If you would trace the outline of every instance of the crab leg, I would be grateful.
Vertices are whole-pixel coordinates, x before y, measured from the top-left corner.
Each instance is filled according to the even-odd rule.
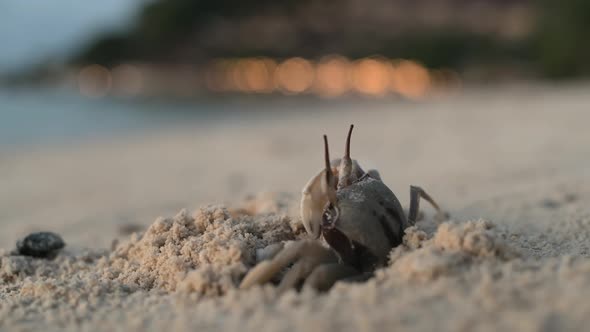
[[[432,206],[436,209],[437,213],[443,213],[439,206],[421,187],[415,186],[410,186],[410,207],[409,211],[408,220],[411,225],[414,225],[416,221],[418,215],[420,199],[422,198],[429,202]]]
[[[338,259],[334,252],[318,244],[318,247],[313,248],[304,256],[288,271],[281,281],[278,287],[278,292],[282,293],[287,290],[297,287],[300,282],[304,280],[318,268],[326,264],[338,264]]]
[[[310,240],[303,240],[287,246],[271,260],[264,261],[260,263],[251,270],[247,274],[240,284],[240,289],[245,289],[257,284],[262,284],[267,282],[289,265],[296,261],[298,261],[285,276],[281,282],[279,289],[283,290],[294,286],[301,278],[305,278],[318,264],[337,261],[337,256],[329,249],[322,246],[318,241]]]
[[[333,284],[340,280],[345,280],[359,276],[359,272],[351,266],[337,263],[333,263],[329,264],[324,264],[316,267],[306,280],[303,287],[310,287],[319,291],[328,291],[333,285]]]

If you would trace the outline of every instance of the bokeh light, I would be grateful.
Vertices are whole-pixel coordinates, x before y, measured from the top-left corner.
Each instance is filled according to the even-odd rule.
[[[336,55],[332,55],[321,59],[317,66],[316,75],[314,86],[315,91],[319,96],[327,98],[332,98],[340,96],[349,91],[351,87],[351,80],[350,76],[351,64],[347,58]]]
[[[230,88],[228,78],[231,73],[231,61],[226,59],[216,59],[209,64],[206,69],[205,74],[205,85],[208,90],[212,92],[227,92]]]
[[[267,93],[274,91],[274,72],[276,68],[276,63],[270,59],[254,58],[239,59],[232,65],[231,73],[233,84],[232,84],[239,92]]]
[[[136,66],[128,64],[122,64],[112,69],[112,88],[115,93],[119,95],[131,97],[131,96],[135,96],[141,93],[143,88],[143,76],[139,68]]]
[[[390,78],[391,66],[387,60],[375,58],[367,58],[356,61],[352,70],[352,82],[354,87],[359,93],[372,96],[384,96],[388,91]]]
[[[424,97],[429,91],[431,87],[431,80],[430,75],[427,69],[421,65],[413,61],[407,60],[401,60],[394,64],[391,77],[391,83],[390,87],[392,91],[410,99],[416,99]]]
[[[79,72],[77,81],[79,90],[82,95],[92,98],[98,98],[107,95],[111,88],[112,84],[112,79],[111,72],[106,68],[98,64],[94,64],[82,68]]]
[[[352,92],[365,96],[379,98],[394,95],[412,99],[420,99],[435,94],[444,94],[456,91],[461,85],[460,77],[456,72],[447,70],[430,70],[415,61],[404,59],[390,59],[380,56],[373,56],[352,61],[341,55],[333,54],[322,57],[317,61],[296,57],[287,59],[279,64],[276,60],[266,57],[219,59],[213,61],[203,69],[205,85],[209,92],[260,93],[271,93],[279,91],[286,94],[312,93],[322,98],[336,98]]]
[[[314,80],[314,67],[310,62],[302,58],[297,57],[286,60],[279,65],[276,72],[276,78],[279,88],[284,92],[288,94],[298,94],[306,91],[311,87]]]

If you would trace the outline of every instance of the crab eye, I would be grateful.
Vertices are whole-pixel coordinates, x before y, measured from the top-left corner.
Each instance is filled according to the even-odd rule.
[[[329,229],[330,229],[334,228],[335,224],[337,221],[339,217],[339,209],[331,203],[329,201],[328,203],[324,209],[324,211],[322,215],[322,228]]]

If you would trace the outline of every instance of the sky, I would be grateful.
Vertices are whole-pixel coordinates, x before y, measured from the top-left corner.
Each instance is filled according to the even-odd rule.
[[[101,0],[97,1],[79,0],[0,0],[0,72],[5,72],[21,69],[29,65],[37,63],[49,57],[60,58],[66,55],[102,31],[113,29],[122,29],[130,23],[140,4],[147,0]]]

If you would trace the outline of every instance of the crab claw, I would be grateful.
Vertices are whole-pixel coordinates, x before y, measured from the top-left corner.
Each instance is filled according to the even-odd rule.
[[[302,222],[308,234],[317,239],[321,233],[321,227],[325,208],[329,202],[331,206],[337,207],[336,191],[337,179],[332,168],[329,157],[329,152],[327,136],[324,134],[325,169],[315,176],[307,183],[302,192],[301,209]]]
[[[321,231],[322,216],[324,207],[327,202],[327,198],[321,194],[320,185],[321,177],[323,177],[324,170],[312,178],[304,188],[302,192],[302,198],[300,206],[303,226],[305,227],[306,232],[312,236],[315,239],[319,238]]]

